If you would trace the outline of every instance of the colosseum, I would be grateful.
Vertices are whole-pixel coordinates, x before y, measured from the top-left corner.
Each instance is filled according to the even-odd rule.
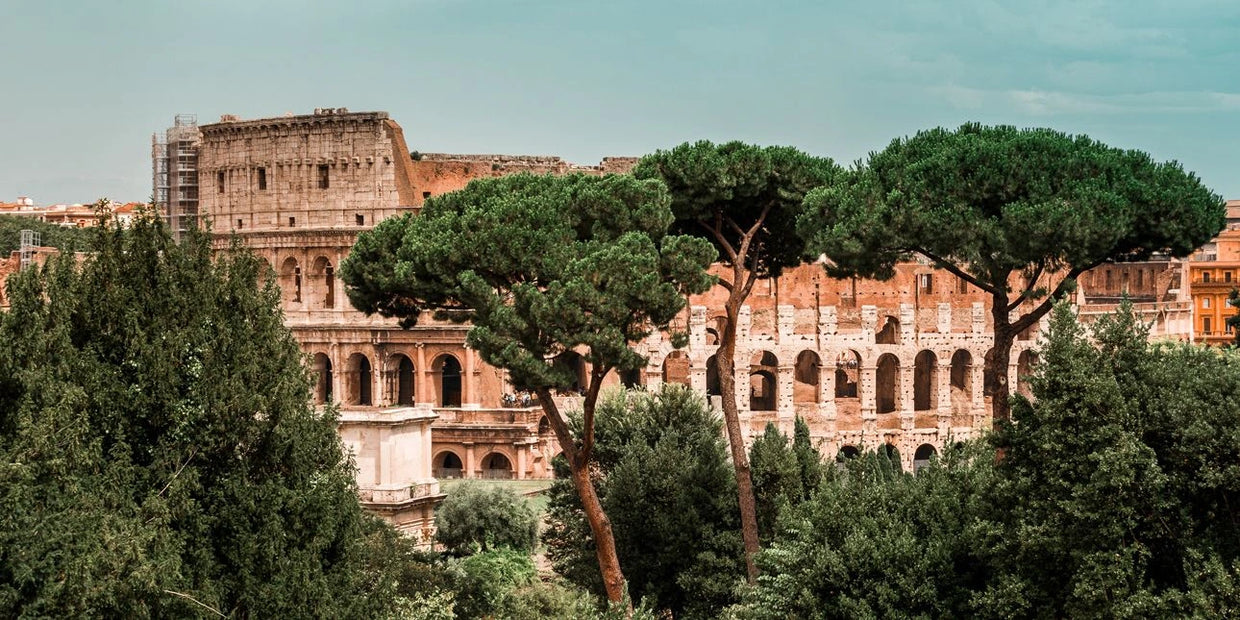
[[[599,165],[578,166],[553,157],[411,153],[399,125],[385,113],[319,109],[314,114],[250,120],[228,117],[200,127],[196,144],[197,212],[212,223],[218,248],[226,247],[234,235],[267,260],[278,275],[287,323],[304,348],[318,376],[315,400],[340,403],[342,437],[356,455],[363,501],[410,531],[425,528],[439,494],[437,478],[547,478],[558,447],[539,409],[464,344],[467,326],[427,321],[410,330],[351,309],[334,272],[359,234],[397,212],[417,211],[428,197],[464,187],[470,180],[514,173],[624,173],[636,158],[604,158]],[[983,372],[992,340],[986,295],[930,264],[907,263],[890,282],[832,279],[817,265],[805,265],[757,285],[740,318],[736,376],[745,431],[751,438],[771,422],[790,434],[796,415],[805,418],[821,451],[830,457],[878,447],[897,452],[906,469],[914,469],[948,443],[972,437],[990,425]],[[1191,339],[1192,311],[1178,260],[1105,266],[1082,278],[1075,299],[1083,317],[1112,308],[1127,293],[1160,336]],[[713,356],[722,317],[722,288],[691,299],[677,326],[690,333],[689,346],[676,351],[665,334],[655,333],[636,347],[650,359],[645,371],[611,381],[652,389],[665,382],[683,383],[713,398],[719,391]],[[1023,391],[1039,329],[1021,335],[1011,355],[1008,383]],[[588,368],[579,356],[567,358],[583,378]]]

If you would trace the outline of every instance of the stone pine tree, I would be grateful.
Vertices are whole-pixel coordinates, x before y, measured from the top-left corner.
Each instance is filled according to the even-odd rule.
[[[990,296],[994,339],[993,362],[986,367],[987,383],[994,386],[993,413],[1000,420],[1009,415],[1008,365],[1011,345],[1018,334],[1036,325],[1055,303],[1074,289],[1078,275],[1109,260],[1143,260],[1156,253],[1183,257],[1217,233],[1223,226],[1224,202],[1176,162],[1157,162],[1144,152],[1113,148],[1084,136],[1072,136],[1052,130],[966,124],[956,130],[932,129],[898,140],[841,176],[839,182],[809,193],[799,227],[812,255],[826,254],[831,275],[892,278],[895,264],[918,254]]]
[[[11,276],[8,287],[10,310],[0,314],[0,553],[0,617],[373,617],[389,612],[393,584],[387,570],[371,570],[367,540],[379,525],[360,508],[351,466],[337,437],[333,412],[318,412],[307,402],[311,386],[302,351],[283,324],[279,292],[264,261],[239,249],[213,259],[209,237],[197,231],[178,246],[158,217],[148,214],[123,231],[108,221],[92,232],[91,253],[81,261],[69,254]]]
[[[794,228],[805,196],[811,189],[832,182],[840,170],[830,159],[814,157],[790,147],[762,147],[733,142],[717,145],[707,141],[682,144],[668,151],[659,151],[643,158],[633,172],[637,178],[661,178],[672,193],[676,232],[699,236],[715,245],[723,265],[719,284],[728,292],[723,329],[716,354],[724,419],[737,480],[747,570],[751,583],[758,573],[752,556],[760,548],[753,486],[739,420],[735,375],[738,314],[758,278],[778,277],[784,268],[801,263],[804,247]]]
[[[589,466],[595,446],[595,407],[604,378],[611,370],[630,371],[645,367],[646,360],[628,345],[644,338],[652,329],[665,327],[685,305],[684,295],[705,291],[713,281],[705,271],[716,255],[710,245],[694,237],[666,235],[672,220],[667,189],[659,182],[614,175],[598,177],[575,174],[560,177],[523,175],[473,181],[465,189],[430,199],[421,212],[388,219],[361,237],[340,270],[353,304],[362,311],[400,318],[403,326],[413,325],[424,310],[450,320],[471,323],[466,342],[489,364],[507,370],[514,386],[535,391],[570,465],[571,474],[596,543],[599,568],[609,599],[617,602],[623,598],[624,582],[609,521],[596,493]],[[574,374],[555,358],[572,350],[581,353],[590,366],[582,405],[583,429],[575,434],[552,398],[553,390],[571,387]]]

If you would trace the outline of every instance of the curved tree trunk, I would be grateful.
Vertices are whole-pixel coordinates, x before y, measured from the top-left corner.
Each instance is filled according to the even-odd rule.
[[[758,573],[754,557],[759,547],[755,497],[749,463],[740,424],[737,401],[735,375],[735,353],[740,302],[734,290],[726,305],[727,324],[724,329],[716,356],[718,366],[722,407],[736,478],[748,583],[755,583]]]
[[[619,562],[611,523],[604,511],[589,473],[590,450],[582,450],[574,439],[568,426],[554,402],[549,389],[537,389],[536,393],[554,431],[570,467],[572,479],[595,541],[598,564],[608,599],[611,603],[619,603],[625,600],[625,580]],[[591,410],[587,420],[593,420],[593,403],[587,403]],[[630,616],[632,611],[630,602],[629,611]]]
[[[1016,335],[1009,321],[1006,296],[995,296],[992,303],[992,314],[994,337],[992,367],[984,371],[990,374],[990,378],[995,389],[992,395],[992,415],[994,420],[1010,420],[1010,387],[1008,381],[1008,369],[1012,345]]]

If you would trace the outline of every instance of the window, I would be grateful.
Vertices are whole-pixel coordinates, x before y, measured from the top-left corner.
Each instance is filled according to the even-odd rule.
[[[957,277],[958,287],[958,293],[963,294],[968,294],[968,281],[963,278]]]
[[[238,229],[243,228],[243,219],[239,219],[241,218],[237,219],[237,227]]]
[[[1202,308],[1204,309],[1208,309],[1211,307],[1210,298],[1208,297],[1203,297],[1202,302]]]
[[[1202,272],[1202,280],[1200,280],[1204,283],[1208,283],[1211,282],[1211,273],[1207,271],[1206,272]]]
[[[225,189],[225,172],[220,170],[217,174],[217,189],[218,193],[224,193]]]
[[[296,219],[293,215],[288,218],[288,226],[293,228],[296,224]]]
[[[422,193],[422,197],[424,200],[429,198],[431,196],[431,192],[427,191],[423,191]]]
[[[1225,271],[1223,274],[1224,278],[1224,282],[1228,283],[1232,282],[1233,275],[1231,271]]]
[[[920,292],[924,294],[933,294],[933,274],[918,274],[918,287]]]
[[[1143,288],[1144,273],[1144,269],[1139,269],[1136,274],[1136,286],[1139,290]]]
[[[320,164],[318,167],[318,189],[329,189],[329,166],[325,164]]]
[[[355,221],[357,225],[361,226],[365,224],[365,216],[362,214],[356,214]]]
[[[1106,269],[1104,272],[1105,278],[1105,288],[1109,290],[1112,288],[1113,284],[1112,278],[1112,274],[1110,269]]]
[[[294,267],[294,302],[300,303],[302,300],[302,276],[300,267]]]
[[[1206,335],[1210,335],[1212,331],[1211,328],[1211,317],[1202,317],[1202,332]]]
[[[267,190],[267,180],[266,169],[263,167],[259,167],[257,170],[257,180],[258,190]]]

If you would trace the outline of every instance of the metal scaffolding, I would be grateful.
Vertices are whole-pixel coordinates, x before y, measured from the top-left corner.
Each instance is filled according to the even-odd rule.
[[[32,262],[36,249],[41,245],[41,233],[32,230],[24,229],[20,231],[20,268],[24,269]]]
[[[171,229],[178,238],[187,230],[198,223],[198,151],[200,137],[195,114],[178,114],[174,120],[174,126],[167,129],[163,135],[154,134],[152,140],[153,200],[166,218]]]

